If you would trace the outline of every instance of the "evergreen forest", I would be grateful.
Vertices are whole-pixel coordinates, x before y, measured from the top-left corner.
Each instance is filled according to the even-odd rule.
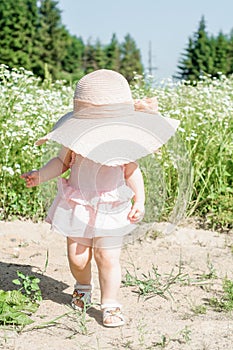
[[[94,70],[103,68],[116,70],[124,75],[130,83],[135,73],[141,74],[143,70],[140,51],[130,34],[126,34],[123,42],[119,42],[115,33],[113,33],[109,44],[103,45],[98,38],[93,43],[90,39],[86,44],[81,38],[71,34],[62,23],[61,16],[61,11],[58,6],[59,2],[51,0],[0,0],[0,63],[8,66],[12,68],[17,68],[22,67],[43,78],[48,73],[55,79],[63,79],[69,81],[77,80],[84,75]]]
[[[233,29],[228,36],[221,31],[216,36],[208,34],[205,18],[202,16],[197,30],[192,37],[189,37],[187,46],[181,56],[178,66],[177,78],[185,80],[195,81],[199,80],[203,76],[208,75],[211,77],[218,77],[222,74],[228,76],[233,73]]]
[[[97,69],[103,68],[116,70],[124,75],[130,83],[136,74],[142,74],[145,70],[142,63],[140,50],[135,41],[129,33],[125,35],[123,42],[119,42],[116,33],[110,33],[111,38],[110,43],[103,45],[98,38],[84,42],[82,38],[70,33],[62,22],[59,1],[51,0],[0,0],[0,63],[12,68],[22,67],[43,78],[49,74],[54,80],[61,79],[69,81],[76,81],[85,74]],[[233,30],[228,35],[220,31],[215,37],[207,32],[205,19],[202,15],[196,32],[188,38],[188,42],[181,55],[174,78],[192,81],[198,81],[204,74],[213,77],[219,77],[219,73],[227,76],[233,74]]]

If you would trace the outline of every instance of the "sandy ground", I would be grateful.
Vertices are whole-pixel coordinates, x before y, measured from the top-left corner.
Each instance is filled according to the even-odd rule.
[[[141,225],[138,229],[139,239],[125,246],[122,252],[122,279],[125,280],[126,270],[143,281],[143,273],[155,280],[152,267],[156,268],[158,282],[165,286],[169,275],[174,277],[174,282],[165,293],[166,298],[156,295],[146,300],[138,295],[138,287],[122,285],[119,298],[123,306],[126,322],[124,327],[112,329],[103,327],[99,305],[99,287],[96,267],[93,261],[94,282],[93,307],[88,310],[86,314],[81,315],[71,309],[69,304],[74,282],[68,268],[65,239],[59,235],[50,232],[48,224],[16,221],[14,222],[0,222],[0,289],[7,290],[16,289],[11,280],[17,277],[17,270],[30,275],[39,276],[43,299],[37,312],[32,317],[35,322],[21,331],[3,328],[0,329],[0,349],[23,350],[27,349],[40,350],[48,349],[52,350],[65,349],[73,350],[106,349],[182,349],[202,350],[233,349],[233,318],[230,312],[216,312],[209,305],[209,299],[222,296],[222,282],[225,276],[233,280],[233,233],[227,234],[198,230],[189,224],[181,225],[169,234],[167,224]],[[45,327],[35,328],[56,318],[58,320]],[[42,274],[45,266],[48,251],[48,264],[46,272]]]

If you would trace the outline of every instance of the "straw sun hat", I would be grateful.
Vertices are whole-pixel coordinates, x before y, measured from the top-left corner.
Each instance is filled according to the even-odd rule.
[[[37,141],[35,145],[40,145],[48,140],[52,140],[98,163],[113,166],[129,163],[156,151],[159,148],[174,134],[179,124],[178,120],[173,119],[161,116],[158,112],[151,110],[148,105],[140,110],[135,110],[135,106],[127,80],[120,74],[111,70],[101,69],[86,75],[78,82],[74,95],[74,106],[72,111],[62,116],[54,126],[52,131]]]

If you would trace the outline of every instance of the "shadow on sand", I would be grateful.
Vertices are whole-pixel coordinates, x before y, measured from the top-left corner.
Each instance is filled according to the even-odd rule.
[[[69,303],[70,299],[70,294],[65,293],[64,290],[70,287],[64,283],[46,275],[35,271],[36,267],[30,265],[26,265],[16,264],[12,263],[0,262],[0,289],[7,291],[11,290],[18,289],[16,285],[12,283],[12,280],[18,278],[17,271],[21,271],[24,275],[33,276],[40,279],[39,285],[42,293],[42,298],[45,300],[50,300],[57,303],[62,304]]]
[[[35,272],[36,267],[29,265],[14,264],[12,263],[0,262],[0,289],[6,291],[10,291],[19,288],[11,281],[18,278],[17,271],[19,271],[25,275],[32,276],[41,279],[39,284],[41,291],[43,300],[50,300],[56,303],[61,304],[70,305],[71,298],[70,294],[64,292],[69,286],[65,283],[59,281],[39,272]],[[87,313],[90,317],[95,319],[97,323],[102,324],[102,314],[100,310],[94,306],[87,309]]]

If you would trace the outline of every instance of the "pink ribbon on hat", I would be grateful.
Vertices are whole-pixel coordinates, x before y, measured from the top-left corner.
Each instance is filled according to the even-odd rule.
[[[146,97],[142,99],[135,99],[134,102],[134,107],[136,111],[146,112],[149,113],[154,114],[158,112],[158,104],[157,97],[152,97],[150,98]]]
[[[74,99],[74,109],[75,117],[82,119],[102,118],[107,117],[105,118],[116,117],[121,117],[127,114],[127,115],[132,114],[133,111],[149,113],[150,114],[154,114],[158,113],[158,102],[156,97],[147,98],[149,97],[145,97],[142,99],[134,99],[133,103],[127,102],[123,103],[100,105],[93,105],[93,104],[77,100]]]

